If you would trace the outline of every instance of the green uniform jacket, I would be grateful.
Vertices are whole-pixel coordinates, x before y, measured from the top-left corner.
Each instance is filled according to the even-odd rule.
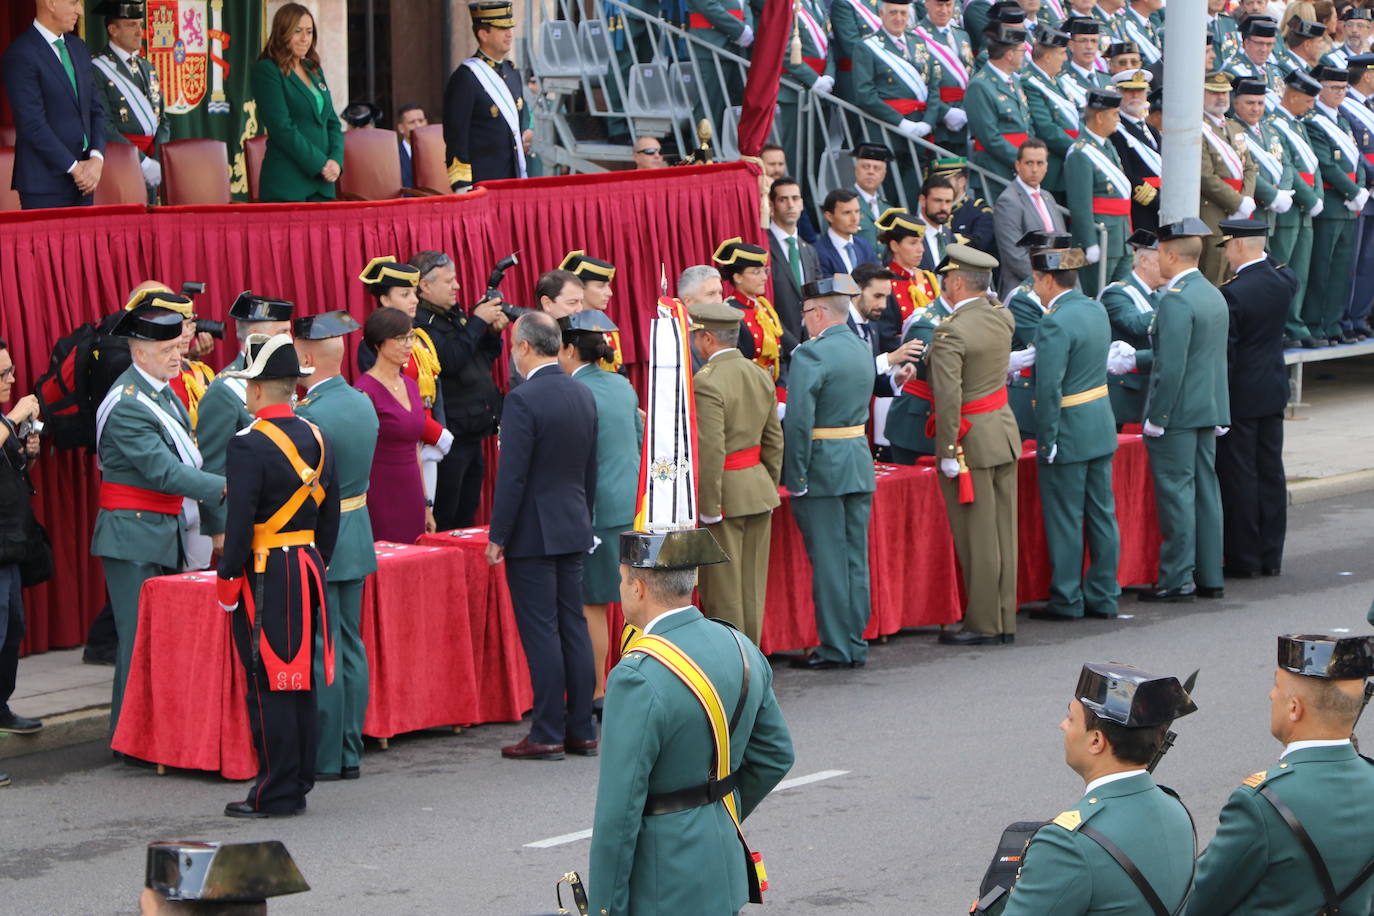
[[[1241,159],[1243,173],[1241,190],[1237,191],[1224,181],[1234,177],[1220,154],[1205,136],[1201,139],[1201,195],[1199,215],[1215,232],[1219,221],[1238,211],[1244,197],[1253,197],[1255,193],[1256,165],[1242,136],[1243,129],[1235,121],[1226,120],[1221,128],[1204,116],[1206,126],[1231,147]]]
[[[1119,10],[1115,13],[1109,14],[1098,5],[1094,5],[1091,11],[1093,18],[1097,19],[1101,27],[1100,39],[1108,43],[1114,43],[1132,39],[1132,36],[1123,34],[1122,19],[1123,13]]]
[[[776,388],[768,372],[744,357],[738,349],[729,349],[713,357],[694,375],[693,384],[697,418],[698,448],[698,512],[705,517],[741,517],[770,511],[781,503],[777,488],[781,476],[783,456],[783,434],[777,415]],[[726,455],[754,447],[760,447],[759,463],[745,468],[724,470]]]
[[[1232,793],[1222,812],[1215,837],[1199,859],[1197,883],[1186,912],[1190,916],[1259,916],[1263,914],[1317,914],[1324,904],[1308,855],[1272,805],[1258,793],[1261,787],[1267,788],[1295,813],[1323,858],[1337,892],[1342,892],[1374,855],[1374,836],[1369,828],[1374,819],[1374,767],[1347,743],[1337,746],[1305,748],[1288,753],[1281,762],[1248,778]],[[1342,905],[1342,913],[1363,914],[1370,911],[1374,882],[1368,882]]]
[[[1036,833],[1026,850],[1023,866],[1002,916],[1088,916],[1095,913],[1116,916],[1150,916],[1151,911],[1138,887],[1099,844],[1078,831],[1085,823],[1108,838],[1126,854],[1150,884],[1168,911],[1173,912],[1182,902],[1193,874],[1194,835],[1190,817],[1180,802],[1160,789],[1146,772],[1101,785]],[[1208,916],[1220,916],[1220,910],[1207,910]]]
[[[1080,68],[1070,60],[1065,63],[1060,75],[1061,80],[1068,80],[1073,82],[1084,95],[1091,88],[1106,88],[1109,84],[1105,81],[1101,72],[1095,69],[1089,70],[1084,70]]]
[[[1109,383],[1134,390],[1142,390],[1147,386],[1153,354],[1150,348],[1149,330],[1155,316],[1155,295],[1134,272],[1124,280],[1108,284],[1099,295],[1099,300],[1104,307],[1110,321],[1112,338],[1129,344],[1136,349],[1136,372],[1110,376]],[[1149,310],[1142,310],[1142,303]]]
[[[1223,296],[1198,270],[1194,269],[1175,279],[1170,286],[1157,295],[1156,313],[1151,332],[1153,359],[1145,415],[1153,424],[1165,428],[1198,428],[1230,425],[1227,353],[1229,326],[1229,311]]]
[[[965,301],[936,331],[929,351],[930,381],[935,399],[936,421],[936,458],[956,458],[956,442],[960,424],[962,404],[991,395],[1005,386],[1008,359],[1015,321],[1008,310],[983,298]],[[995,411],[967,416],[970,427],[962,442],[966,464],[971,468],[991,467],[1018,460],[1021,450],[1021,438],[1011,408],[1005,406]]]
[[[1364,162],[1358,159],[1352,160],[1332,138],[1322,123],[1330,125],[1333,121],[1317,104],[1307,118],[1307,133],[1309,141],[1321,164],[1321,181],[1324,187],[1325,204],[1317,219],[1352,220],[1357,216],[1345,207],[1345,202],[1354,199],[1364,184]],[[1358,151],[1350,126],[1344,115],[1338,113],[1337,125],[1339,130],[1350,138],[1351,145]]]
[[[1123,234],[1119,242],[1124,243],[1124,232],[1128,219],[1126,215],[1093,214],[1093,198],[1119,198],[1132,192],[1128,179],[1124,188],[1119,186],[1119,182],[1112,180],[1085,150],[1090,144],[1120,170],[1121,162],[1115,148],[1108,138],[1099,138],[1086,128],[1073,144],[1064,166],[1064,183],[1071,216],[1070,227],[1074,244],[1085,249],[1100,244],[1095,223],[1102,223],[1110,229],[1119,228]],[[1100,256],[1109,260],[1113,253],[1103,249]],[[1108,246],[1116,241],[1109,236]]]
[[[951,21],[942,35],[928,20],[922,20],[920,26],[930,37],[928,41],[916,34],[917,40],[922,41],[933,58],[940,62],[941,79],[939,85],[930,87],[932,94],[939,95],[943,90],[962,91],[967,88],[946,60],[930,50],[932,43],[938,43],[941,50],[959,59],[969,77],[973,74],[972,63],[973,59],[972,48],[967,34]],[[932,139],[939,145],[966,155],[968,133],[967,125],[957,130],[951,130],[941,116],[941,121],[936,125]],[[945,103],[947,111],[951,107],[963,107],[963,101]]]
[[[856,183],[851,189],[860,193],[859,201],[861,221],[859,231],[855,234],[865,239],[878,252],[884,252],[887,246],[880,246],[877,240],[878,231],[876,226],[875,219],[866,200]],[[879,216],[893,204],[884,199],[881,185],[875,195]]]
[[[246,408],[244,397],[239,393],[245,390],[244,380],[224,378],[223,371],[244,369],[244,357],[240,353],[211,383],[199,402],[196,435],[207,472],[224,475],[228,443],[237,432],[251,423],[252,419]],[[226,507],[217,500],[200,504],[201,533],[208,536],[223,534],[225,529]]]
[[[219,505],[226,484],[222,473],[210,473],[182,462],[171,435],[149,407],[138,399],[141,393],[178,417],[186,416],[175,394],[166,385],[159,394],[133,365],[118,377],[112,388],[122,390],[104,425],[97,448],[103,480],[201,501],[201,505]],[[179,516],[131,509],[99,510],[91,543],[91,555],[140,563],[152,563],[171,569],[178,567],[180,528]]]
[[[375,410],[366,395],[349,385],[342,376],[334,376],[310,388],[306,397],[297,404],[295,414],[317,425],[326,438],[329,451],[333,454],[340,499],[346,500],[367,494],[379,425]],[[358,509],[341,512],[336,543],[327,568],[327,582],[362,580],[377,569],[374,538],[368,509],[366,505]]]
[[[284,74],[271,59],[261,59],[254,64],[251,73],[251,84],[260,123],[269,136],[261,174],[259,196],[262,201],[302,201],[318,197],[333,199],[336,195],[336,186],[319,175],[327,160],[333,160],[342,167],[344,160],[344,146],[341,128],[322,70],[307,71],[323,98],[323,105],[318,105],[313,94],[293,72]]]
[[[636,510],[635,502],[644,432],[637,395],[627,379],[617,373],[604,371],[593,365],[586,365],[575,371],[571,376],[591,389],[596,406],[597,422],[596,456],[598,477],[593,514],[593,528],[599,530],[623,525],[627,528],[633,524]]]
[[[790,44],[789,52],[784,59],[784,66],[786,73],[803,86],[809,88],[818,80],[819,75],[805,59],[820,59],[824,61],[823,73],[833,77],[837,74],[834,56],[828,52],[822,53],[809,28],[799,23],[798,33],[802,46],[803,61],[796,64],[791,63]],[[816,22],[828,37],[831,32],[830,18],[827,4],[805,0],[804,5],[807,12]],[[793,95],[793,91],[781,85],[779,92]]]
[[[889,410],[885,433],[893,445],[921,454],[934,455],[934,439],[925,435],[926,422],[933,405],[927,400],[904,393],[893,400]],[[935,331],[952,313],[943,297],[938,297],[925,307],[913,312],[902,342],[918,339],[922,341],[928,355]],[[924,356],[916,364],[916,378],[929,383],[929,362]]]
[[[1013,175],[1018,147],[1006,140],[1003,135],[1011,133],[1029,134],[1032,129],[1027,98],[1015,74],[1009,81],[992,72],[994,66],[988,65],[970,77],[964,102],[970,133],[982,147],[971,154],[973,163],[1009,178]]]
[[[859,426],[867,424],[876,371],[871,347],[844,324],[830,326],[792,351],[784,440],[783,483],[789,492],[821,497],[874,491],[875,481],[872,457],[865,436],[834,439],[813,439],[813,429]]]
[[[600,771],[590,856],[589,887],[591,912],[611,916],[700,913],[737,913],[748,901],[743,847],[722,802],[669,814],[644,816],[648,795],[677,791],[704,784],[711,772],[713,742],[701,704],[678,677],[657,660],[636,652],[624,656],[607,677],[600,754]],[[731,771],[736,774],[739,817],[746,818],[791,768],[795,758],[791,738],[773,693],[771,668],[761,652],[746,640],[750,682],[747,699],[730,741]],[[729,716],[740,695],[743,671],[739,646],[727,626],[705,619],[695,607],[689,607],[658,620],[651,632],[672,642],[706,673]]]
[[[1060,83],[1060,78],[1052,78],[1033,63],[1028,63],[1021,75],[1034,135],[1044,140],[1049,148],[1049,163],[1044,182],[1048,190],[1058,193],[1064,189],[1063,162],[1078,136],[1080,127],[1077,109],[1067,97]],[[1060,100],[1058,104],[1050,97]]]
[[[984,42],[983,32],[986,28],[990,18],[991,4],[988,0],[971,0],[962,11],[962,26],[969,36],[973,50],[976,54],[982,49]]]
[[[1309,165],[1314,165],[1314,181],[1319,182],[1320,178],[1315,172],[1320,169],[1320,160],[1315,159],[1316,151],[1312,148],[1306,123],[1294,117],[1284,109],[1278,108],[1270,115],[1269,122],[1283,142],[1284,161],[1292,167],[1294,174],[1292,187],[1295,192],[1294,207],[1286,214],[1279,215],[1277,222],[1280,226],[1297,224],[1312,208],[1320,197],[1317,190],[1302,177]],[[1300,149],[1293,137],[1304,144],[1305,148]],[[1311,153],[1313,158],[1309,164],[1306,153]]]
[[[1221,61],[1230,55],[1231,51],[1239,47],[1239,27],[1234,18],[1226,14],[1222,13],[1211,19],[1207,26],[1213,37],[1213,45],[1217,60]]]
[[[105,135],[107,142],[129,143],[125,134],[142,136],[145,128],[134,114],[134,106],[127,97],[121,86],[96,69],[97,81],[103,83],[106,124]],[[152,108],[156,121],[154,149],[170,139],[170,126],[164,112],[164,103],[155,69],[152,64],[141,56],[132,58],[140,73],[136,75],[121,60],[112,47],[107,46],[97,56],[107,59],[117,71],[136,85],[139,78],[150,88],[145,96]],[[140,151],[140,161],[148,157]]]
[[[837,63],[837,80],[836,93],[846,100],[854,100],[853,89],[853,75],[854,59],[863,52],[861,41],[873,32],[868,22],[853,7],[852,2],[858,2],[871,12],[876,20],[878,16],[879,0],[835,0],[829,5],[830,24],[833,40],[831,52]]]
[[[904,121],[928,123],[934,130],[949,105],[940,101],[938,87],[944,79],[943,66],[915,34],[908,32],[905,37],[905,52],[899,49],[896,43],[886,31],[880,30],[865,39],[853,57],[853,90],[859,106],[873,116],[889,124],[897,125]],[[869,44],[879,44],[888,53],[907,61],[924,79],[927,92],[924,111],[914,111],[904,116],[887,104],[886,100],[911,99],[915,97],[913,90],[900,75],[873,51]]]
[[[736,42],[742,36],[746,26],[754,28],[753,11],[749,2],[742,3],[737,0],[687,0],[686,5],[689,14],[698,14],[704,16],[711,25],[711,29],[694,29],[693,34],[708,41],[718,47],[724,47],[727,43]],[[738,19],[731,13],[742,11],[742,19]]]
[[[1285,145],[1280,132],[1267,117],[1251,128],[1240,121],[1241,135],[1245,140],[1256,166],[1255,200],[1261,207],[1266,208],[1276,200],[1279,191],[1291,190],[1296,179],[1296,171],[1291,161],[1284,159]],[[1278,171],[1276,176],[1255,152],[1254,145],[1273,159]],[[1267,220],[1272,226],[1277,215],[1271,209],[1258,210],[1254,218]],[[1289,213],[1293,213],[1296,208],[1290,208]]]
[[[1012,343],[1012,351],[1023,350],[1033,344],[1044,310],[1042,303],[1032,287],[1032,278],[1028,277],[1014,289],[1006,304],[1015,321]],[[1035,387],[1035,368],[1034,364],[1011,376],[1008,386],[1009,402],[1022,437],[1026,439],[1036,438]]]
[[[1117,444],[1114,417],[1109,399],[1104,396],[1090,402],[1065,407],[1060,403],[1064,397],[1107,386],[1106,359],[1111,340],[1110,323],[1103,305],[1072,288],[1054,299],[1039,323],[1034,343],[1036,350],[1035,383],[1038,454],[1047,459],[1052,446],[1057,446],[1054,463],[1080,462],[1112,454]]]

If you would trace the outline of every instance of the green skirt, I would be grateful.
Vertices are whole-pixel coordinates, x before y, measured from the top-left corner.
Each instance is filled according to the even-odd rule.
[[[619,546],[619,533],[630,528],[632,523],[593,531],[595,535],[601,542],[593,552],[583,560],[583,602],[588,605],[612,603],[620,601]]]

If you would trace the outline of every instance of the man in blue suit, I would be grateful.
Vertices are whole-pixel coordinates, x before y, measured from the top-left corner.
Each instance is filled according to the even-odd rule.
[[[414,176],[412,138],[413,131],[428,124],[426,114],[421,106],[414,104],[405,104],[399,110],[395,127],[398,138],[398,151],[402,174],[402,187],[407,188],[414,187]]]
[[[830,190],[822,205],[823,215],[830,228],[820,234],[814,244],[819,262],[819,277],[828,277],[837,274],[848,274],[861,263],[878,263],[877,254],[869,243],[859,235],[861,216],[858,192],[850,188]]]
[[[37,0],[34,26],[15,37],[2,59],[4,80],[14,115],[17,138],[12,188],[18,191],[23,209],[89,205],[103,167],[105,116],[101,96],[94,83],[91,57],[86,45],[72,33],[82,10],[81,0]]]
[[[593,654],[582,602],[582,559],[594,546],[591,506],[595,503],[597,415],[592,391],[563,372],[556,359],[563,341],[556,320],[540,311],[518,319],[512,339],[512,360],[525,381],[505,398],[501,429],[501,459],[496,484],[486,559],[493,565],[503,562],[534,691],[534,704],[529,735],[517,744],[502,748],[504,758],[562,760],[566,751],[585,756],[596,756],[598,743],[592,705],[595,678]]]

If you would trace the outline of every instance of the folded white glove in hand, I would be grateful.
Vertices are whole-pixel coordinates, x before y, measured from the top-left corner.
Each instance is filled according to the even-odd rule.
[[[588,556],[594,554],[595,552],[603,542],[602,539],[594,535],[594,543],[592,547],[587,552]]]
[[[897,125],[898,132],[911,139],[918,139],[923,138],[930,134],[931,128],[928,123],[908,120],[904,120]]]
[[[700,515],[699,518],[700,522],[704,525],[709,525],[716,524],[722,521],[724,515],[718,516],[714,516]]]
[[[1135,369],[1136,365],[1135,348],[1126,342],[1117,340],[1112,342],[1109,348],[1107,363],[1108,373],[1116,375],[1123,375]]]
[[[1020,350],[1016,350],[1009,353],[1008,366],[1008,374],[1014,374],[1035,364],[1036,351],[1033,345]]]
[[[140,165],[146,184],[151,187],[156,187],[160,185],[162,178],[162,170],[159,162],[152,158],[144,158]]]
[[[1230,430],[1230,426],[1214,426],[1214,434],[1219,438],[1225,436]]]
[[[1143,424],[1143,432],[1146,437],[1161,437],[1165,432],[1165,428],[1154,425],[1150,420],[1146,419]]]
[[[1359,213],[1363,208],[1369,197],[1369,193],[1368,189],[1360,189],[1355,198],[1345,202],[1346,208],[1352,212]]]
[[[1250,217],[1255,210],[1255,200],[1251,197],[1244,197],[1236,214],[1236,218],[1245,219]]]
[[[1046,454],[1046,463],[1053,464],[1057,453],[1057,442],[1051,445],[1049,452]]]
[[[447,456],[451,449],[454,439],[453,434],[447,429],[443,429],[436,445],[443,456]]]
[[[959,462],[955,459],[947,459],[940,459],[939,465],[940,471],[948,478],[953,479],[957,477],[959,473]]]
[[[952,107],[946,113],[943,119],[944,123],[950,130],[955,131],[963,129],[968,124],[968,118],[965,110],[957,107]]]
[[[1270,209],[1279,214],[1283,214],[1289,211],[1292,207],[1294,194],[1293,190],[1277,191],[1277,197],[1269,206]]]
[[[835,84],[835,80],[833,76],[827,75],[820,75],[811,87],[814,92],[828,94],[832,92]]]
[[[1320,215],[1324,208],[1324,199],[1318,198],[1308,212],[1309,216],[1314,218]]]
[[[1100,260],[1101,254],[1100,246],[1096,245],[1091,245],[1085,252],[1085,257],[1088,264],[1095,264]]]
[[[422,462],[441,462],[446,454],[437,445],[421,444],[420,457]]]
[[[745,25],[743,31],[740,36],[735,42],[742,48],[747,48],[751,46],[754,40],[754,32],[751,26]]]

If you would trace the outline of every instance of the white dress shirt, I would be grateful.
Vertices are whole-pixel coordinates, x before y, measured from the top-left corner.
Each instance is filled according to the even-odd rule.
[[[143,379],[153,388],[154,392],[159,393],[169,384],[167,380],[159,380],[150,375],[141,368],[137,364],[133,364],[134,368]]]
[[[827,230],[829,238],[840,256],[846,267],[846,272],[851,272],[857,265],[853,262],[846,247],[854,240],[853,236],[846,238],[840,235],[832,228]]]
[[[1280,757],[1280,761],[1293,752],[1306,749],[1315,748],[1338,747],[1351,744],[1350,739],[1315,739],[1295,741],[1288,743]]]
[[[689,605],[675,608],[665,611],[648,621],[642,630],[642,634],[649,634],[655,625],[659,623],[667,617],[684,610],[688,610],[694,606]]]
[[[1103,786],[1111,783],[1129,778],[1146,773],[1147,769],[1139,768],[1111,774],[1095,779],[1086,785],[1084,791],[1084,795],[1089,795]]]

